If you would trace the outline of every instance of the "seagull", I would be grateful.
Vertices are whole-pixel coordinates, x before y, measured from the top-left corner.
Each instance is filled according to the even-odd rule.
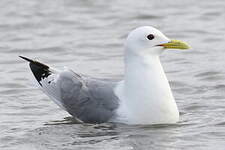
[[[166,50],[171,49],[181,49],[179,50],[189,49],[189,46],[184,42],[177,40],[172,40],[165,36],[162,32],[151,26],[143,26],[135,29],[129,33],[124,45],[125,50],[124,55],[124,60],[125,66],[124,77],[122,81],[116,82],[107,81],[102,79],[97,79],[77,73],[67,68],[60,70],[50,67],[47,65],[23,56],[18,56],[29,62],[30,68],[41,90],[47,95],[60,107],[66,111],[80,122],[97,124],[95,123],[114,122],[128,124],[172,124],[179,121],[179,112],[168,81],[159,58],[160,54]]]

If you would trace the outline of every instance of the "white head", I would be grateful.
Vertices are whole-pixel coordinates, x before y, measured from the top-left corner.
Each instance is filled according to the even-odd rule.
[[[131,31],[126,40],[125,45],[126,53],[137,55],[145,55],[143,56],[150,55],[158,55],[162,53],[165,49],[188,49],[188,45],[183,42],[176,40],[171,40],[158,30],[153,27],[149,26],[145,26],[137,28],[135,30]]]

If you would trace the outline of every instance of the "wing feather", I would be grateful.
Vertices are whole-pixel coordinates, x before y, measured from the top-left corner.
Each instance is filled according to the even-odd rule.
[[[40,86],[41,90],[45,93],[57,104],[73,116],[84,122],[95,123],[100,123],[105,122],[109,120],[115,116],[115,111],[118,107],[119,100],[114,93],[114,87],[116,83],[84,77],[76,73],[71,70],[67,69],[59,71],[37,61],[32,60],[26,57],[20,56],[22,58],[30,62],[30,67],[36,79]]]

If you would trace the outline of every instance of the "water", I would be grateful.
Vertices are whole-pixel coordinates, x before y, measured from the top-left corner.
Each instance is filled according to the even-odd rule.
[[[193,0],[185,1],[174,0],[160,1],[155,0],[151,1],[145,0],[139,2],[124,0],[105,1],[99,0],[67,0],[63,1],[57,0],[53,1],[49,0],[42,1],[36,0],[2,0],[0,4],[0,85],[0,150],[8,150],[27,149],[31,150],[54,149],[72,150],[77,149],[94,149],[98,150],[111,149],[135,150],[146,149],[163,149],[167,150],[182,149],[190,150],[195,149],[213,149],[220,150],[225,149],[225,68],[225,52],[225,44],[224,40],[225,30],[225,15],[224,11],[225,2],[221,0],[213,0],[197,1]],[[116,124],[103,124],[99,125],[81,124],[75,124],[68,114],[60,109],[39,90],[34,87],[32,80],[33,78],[27,64],[17,56],[24,55],[32,58],[36,58],[52,66],[57,67],[67,66],[78,72],[101,78],[120,79],[123,75],[123,43],[128,32],[141,25],[153,25],[161,30],[169,37],[186,41],[191,45],[192,49],[188,51],[166,51],[161,58],[162,62],[170,83],[181,114],[180,122],[174,125],[154,126],[135,126]]]

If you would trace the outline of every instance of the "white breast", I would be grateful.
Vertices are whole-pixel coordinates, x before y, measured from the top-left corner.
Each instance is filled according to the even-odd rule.
[[[150,58],[147,57],[140,60],[129,60],[126,64],[124,81],[119,83],[115,90],[116,95],[120,98],[121,101],[120,106],[117,112],[118,116],[117,120],[121,122],[132,124],[151,124],[172,123],[176,123],[179,119],[179,114],[176,103],[173,97],[169,84],[162,67],[160,61],[158,57]],[[137,57],[129,58],[132,59],[141,59]]]

